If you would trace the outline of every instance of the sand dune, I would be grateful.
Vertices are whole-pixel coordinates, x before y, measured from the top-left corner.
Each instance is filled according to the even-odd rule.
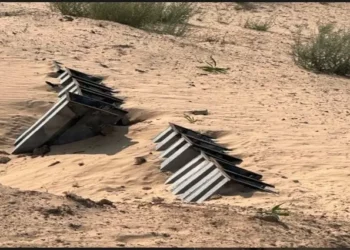
[[[245,208],[253,206],[267,208],[284,201],[296,214],[301,211],[313,215],[345,220],[349,220],[350,136],[350,79],[311,73],[296,66],[292,60],[290,47],[298,27],[305,25],[308,34],[315,28],[318,20],[347,24],[350,5],[346,3],[333,3],[326,5],[315,3],[271,3],[260,4],[256,12],[236,11],[233,3],[201,3],[201,12],[191,22],[193,30],[188,36],[181,38],[149,33],[116,23],[78,18],[71,22],[63,22],[42,3],[1,3],[0,11],[22,11],[17,15],[0,17],[0,67],[2,74],[0,89],[0,150],[11,150],[14,140],[57,100],[56,94],[45,85],[45,80],[56,81],[46,76],[54,59],[81,71],[108,76],[106,83],[120,91],[118,95],[126,100],[123,108],[130,110],[131,116],[139,122],[129,127],[120,127],[110,137],[97,137],[67,145],[55,146],[46,157],[14,157],[7,165],[0,165],[0,183],[17,188],[44,191],[59,195],[66,190],[95,199],[107,198],[117,202],[140,200],[147,203],[157,196],[165,198],[165,202],[172,202],[176,199],[165,187],[166,174],[159,172],[159,164],[151,139],[167,127],[168,122],[174,122],[194,129],[224,132],[217,140],[233,149],[233,154],[243,158],[242,167],[262,173],[265,181],[275,185],[280,194],[250,193],[239,187],[234,194],[224,195],[221,199],[208,201],[207,205],[228,204]],[[242,23],[249,17],[265,17],[275,15],[275,25],[266,33],[243,28]],[[230,68],[228,74],[218,75],[204,74],[197,66],[202,65],[197,61],[207,59],[212,54],[220,66]],[[191,125],[183,117],[183,112],[194,109],[209,109],[209,116],[198,116],[199,121]],[[132,165],[136,156],[144,156],[148,163],[138,166]],[[54,161],[60,161],[56,166],[48,167]]]

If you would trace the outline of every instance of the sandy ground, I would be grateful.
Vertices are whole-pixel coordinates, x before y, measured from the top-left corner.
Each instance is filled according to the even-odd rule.
[[[114,207],[106,206],[86,207],[80,203],[65,198],[61,196],[56,196],[46,193],[38,193],[34,191],[20,191],[0,186],[0,216],[1,222],[0,246],[8,246],[27,247],[31,246],[70,247],[117,247],[127,246],[132,247],[176,247],[183,246],[190,247],[227,246],[238,247],[242,246],[251,247],[261,246],[278,247],[304,247],[308,246],[321,247],[344,247],[349,246],[349,235],[350,225],[349,221],[336,221],[302,213],[285,219],[283,223],[279,224],[262,220],[254,217],[255,208],[248,209],[230,206],[184,205],[180,203],[152,203],[139,201],[129,202],[115,202]]]
[[[192,30],[187,36],[180,38],[149,33],[116,23],[78,18],[70,22],[60,21],[60,15],[50,11],[45,3],[0,3],[0,69],[2,73],[0,88],[0,149],[10,152],[15,139],[58,100],[55,93],[45,86],[44,80],[56,81],[47,77],[53,59],[86,72],[108,76],[106,83],[120,91],[119,96],[126,100],[124,108],[129,110],[133,119],[141,121],[132,126],[119,128],[110,137],[97,137],[63,146],[53,147],[49,155],[35,158],[10,156],[13,160],[0,166],[0,184],[26,190],[35,190],[60,195],[67,190],[95,200],[106,198],[131,209],[136,202],[147,204],[155,197],[163,197],[165,203],[173,204],[175,197],[167,191],[164,182],[166,175],[161,173],[151,139],[167,127],[169,121],[199,130],[220,132],[219,142],[233,149],[233,154],[243,158],[242,167],[262,173],[266,182],[274,184],[280,193],[276,195],[248,191],[240,187],[219,199],[206,202],[204,206],[208,211],[226,205],[233,209],[269,208],[282,202],[294,213],[287,221],[296,226],[295,218],[302,214],[313,217],[321,231],[331,231],[329,221],[343,225],[332,231],[345,234],[349,227],[344,221],[349,221],[350,135],[349,131],[350,113],[350,79],[311,73],[297,67],[291,58],[291,45],[299,27],[305,27],[304,35],[313,32],[318,21],[336,22],[340,26],[348,24],[349,3],[320,4],[316,3],[259,3],[256,11],[236,11],[233,3],[200,3],[201,11],[191,20]],[[185,236],[195,231],[203,242],[192,241],[194,245],[221,241],[221,246],[258,246],[262,244],[273,246],[270,241],[258,241],[269,236],[264,228],[255,223],[255,241],[242,241],[231,233],[232,241],[226,241],[218,234],[206,235],[204,231],[210,229],[210,223],[201,217],[203,231],[196,232],[197,222],[191,218],[187,232],[178,234],[178,240],[160,239],[160,245],[190,245]],[[266,18],[275,17],[275,24],[267,33],[242,28],[246,18]],[[217,75],[206,74],[196,67],[202,65],[198,60],[207,60],[212,54],[220,66],[230,68],[227,74]],[[301,245],[330,246],[326,238],[304,234],[296,229],[298,237],[286,241]],[[234,223],[235,216],[223,213],[221,217],[230,223],[221,230],[241,230],[243,236],[249,232],[242,226],[246,221]],[[183,118],[183,112],[194,109],[209,109],[209,116],[198,116],[195,125]],[[25,237],[16,243],[12,235],[4,235],[0,244],[28,244]],[[135,156],[145,156],[148,163],[138,166],[133,165]],[[146,237],[136,241],[143,246],[157,244]],[[160,214],[171,217],[175,208],[161,208]],[[156,213],[144,209],[134,214],[156,217]],[[132,219],[131,213],[127,222],[136,225],[140,217]],[[160,224],[151,230],[163,230],[166,224]],[[109,210],[105,216],[118,216]],[[126,246],[134,245],[133,241],[126,241]],[[61,163],[49,167],[56,160]],[[140,231],[148,223],[139,225]],[[46,244],[36,241],[29,244]],[[110,244],[106,238],[103,245]]]

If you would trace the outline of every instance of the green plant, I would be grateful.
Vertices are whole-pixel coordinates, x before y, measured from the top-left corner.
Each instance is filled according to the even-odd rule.
[[[75,2],[56,2],[51,4],[51,9],[58,11],[65,15],[79,16],[91,18],[99,20],[104,20],[116,22],[153,32],[182,36],[188,31],[188,21],[197,11],[193,3],[181,2],[177,3],[155,2],[91,2],[87,3]]]
[[[87,16],[89,12],[88,8],[90,3],[82,2],[53,2],[49,4],[51,11],[59,11],[61,14],[66,15],[74,16],[79,17],[83,17]]]
[[[274,23],[274,19],[264,20],[252,20],[248,18],[245,23],[244,26],[244,28],[253,29],[253,30],[262,31],[267,31],[272,27]]]
[[[184,114],[184,118],[188,120],[191,124],[196,123],[194,122],[199,121],[193,117],[186,114]]]
[[[230,68],[225,68],[217,67],[217,64],[214,58],[212,57],[214,56],[210,56],[210,60],[211,58],[212,63],[206,61],[204,62],[208,65],[204,66],[199,66],[197,67],[205,71],[212,73],[227,73],[227,70]]]
[[[301,38],[300,31],[295,40],[295,43],[292,47],[293,58],[296,64],[306,69],[311,71],[329,74],[334,74],[344,76],[350,76],[350,30],[342,29],[335,30],[334,24],[322,24],[318,26],[318,33],[310,36],[304,43]]]
[[[273,217],[277,220],[275,221],[280,221],[280,216],[289,216],[290,214],[287,208],[281,208],[281,205],[285,204],[283,203],[280,204],[275,206],[269,211],[260,211],[261,214]]]

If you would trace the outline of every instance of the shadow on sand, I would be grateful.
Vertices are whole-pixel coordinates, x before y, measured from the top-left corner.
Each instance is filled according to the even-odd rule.
[[[93,137],[83,140],[67,144],[55,146],[52,146],[49,155],[75,154],[95,154],[114,155],[128,147],[136,144],[139,142],[133,141],[127,135],[129,130],[129,126],[116,126],[113,132],[105,136],[97,136]]]
[[[219,191],[217,194],[224,196],[242,196],[240,197],[248,198],[252,197],[255,192],[259,192],[259,190],[258,190],[241,185],[242,184],[234,183],[233,181],[229,181],[231,182],[226,183]]]

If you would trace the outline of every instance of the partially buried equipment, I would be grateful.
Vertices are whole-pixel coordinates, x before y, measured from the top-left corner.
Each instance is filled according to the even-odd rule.
[[[262,175],[253,172],[236,166],[241,163],[241,159],[231,156],[226,153],[229,149],[217,144],[212,137],[191,130],[172,123],[168,128],[152,140],[156,143],[156,150],[163,151],[160,156],[163,161],[160,168],[163,171],[169,171],[174,173],[168,179],[165,184],[171,184],[170,190],[181,199],[187,202],[195,202],[200,203],[207,199],[230,181],[235,182],[254,189],[266,192],[274,192],[274,186],[261,181]]]
[[[58,145],[72,142],[95,136],[101,133],[101,129],[106,125],[115,125],[123,119],[128,112],[120,108],[123,100],[113,96],[114,91],[110,88],[102,84],[102,78],[98,77],[75,70],[64,68],[59,62],[54,62],[56,72],[60,74],[59,78],[66,79],[60,82],[66,84],[58,95],[59,101],[34,124],[18,137],[15,143],[15,148],[12,154],[30,153],[36,148],[46,145]]]

